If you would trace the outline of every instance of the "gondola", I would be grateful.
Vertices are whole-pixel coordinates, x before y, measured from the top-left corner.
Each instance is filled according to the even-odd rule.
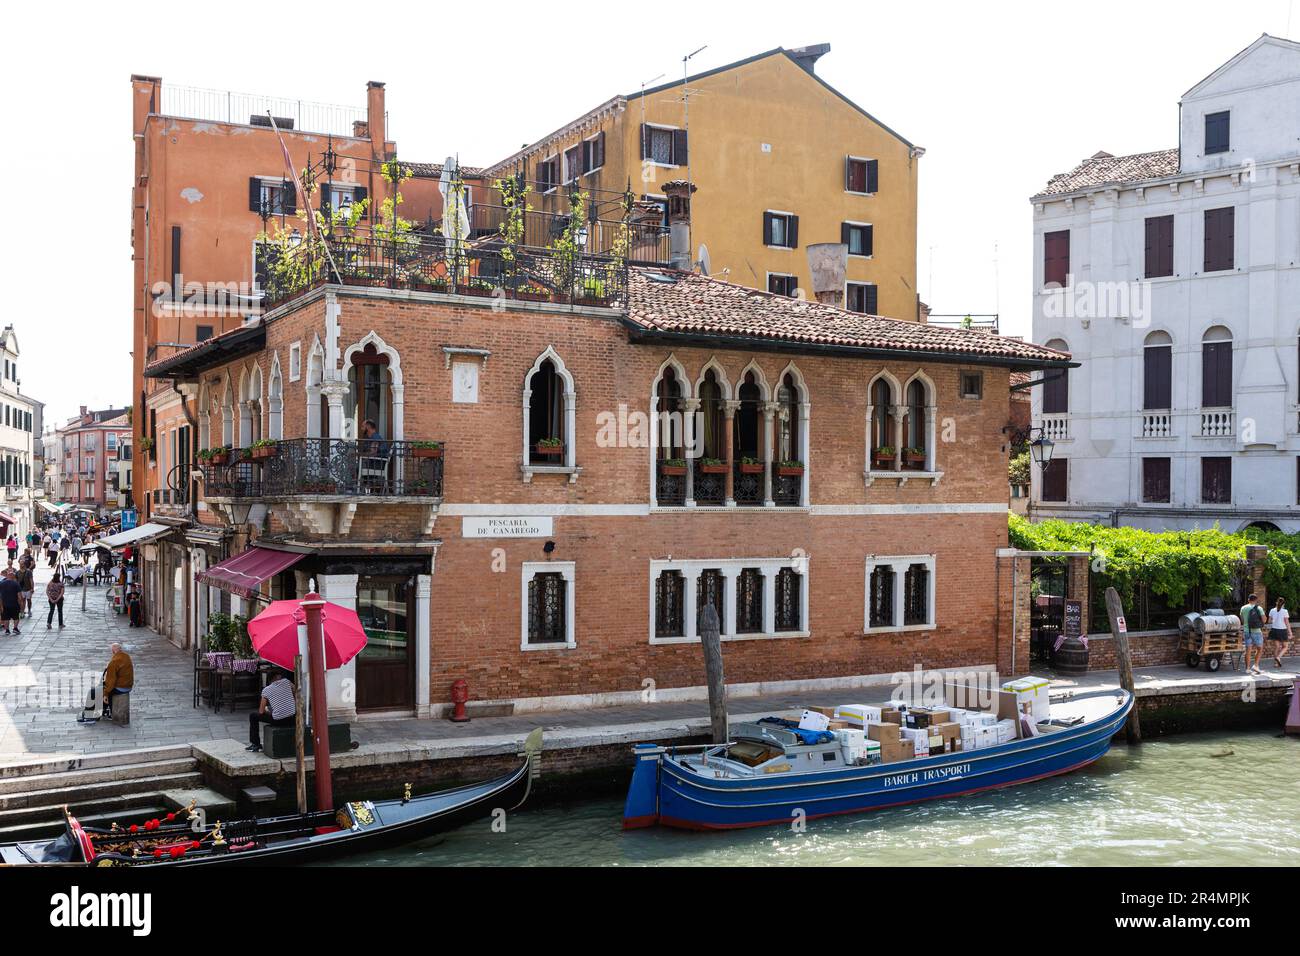
[[[524,803],[540,770],[541,728],[534,730],[523,743],[522,763],[508,774],[483,782],[420,796],[410,796],[409,789],[401,799],[348,802],[335,810],[205,824],[195,806],[136,826],[104,828],[84,827],[65,810],[65,832],[53,840],[0,844],[0,865],[131,866],[281,865],[307,863],[407,844],[455,828],[499,809],[512,810]]]

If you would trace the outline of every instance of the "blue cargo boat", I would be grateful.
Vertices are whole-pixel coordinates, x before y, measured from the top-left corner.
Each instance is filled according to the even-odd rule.
[[[1037,723],[1038,734],[987,747],[864,766],[850,765],[832,734],[804,734],[780,722],[732,723],[727,744],[693,748],[667,748],[645,743],[635,747],[636,764],[625,807],[624,829],[661,825],[696,830],[728,829],[789,824],[794,820],[848,814],[1005,787],[1067,773],[1092,763],[1106,753],[1114,736],[1122,729],[1134,703],[1130,694],[1122,690],[1051,705],[1050,717]]]

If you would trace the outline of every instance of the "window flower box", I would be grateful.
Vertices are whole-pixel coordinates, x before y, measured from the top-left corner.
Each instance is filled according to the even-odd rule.
[[[229,463],[230,459],[230,453],[229,449],[224,449],[215,452],[211,455],[210,460],[213,465],[225,465]]]
[[[904,450],[903,455],[903,459],[905,466],[911,469],[924,469],[926,462],[926,455],[924,449],[916,448],[909,448]]]
[[[875,449],[872,454],[872,462],[873,468],[880,470],[892,470],[895,462],[895,452],[892,447],[884,446]]]
[[[536,454],[547,457],[557,458],[563,455],[564,451],[564,446],[562,442],[554,442],[545,441],[536,443],[535,448]]]
[[[804,467],[801,462],[794,461],[780,462],[777,467],[777,472],[778,476],[787,477],[794,477],[801,476],[804,471]]]
[[[412,457],[420,459],[426,459],[441,458],[443,455],[443,450],[440,444],[435,442],[419,443],[411,446],[410,452]]]
[[[727,470],[726,464],[720,460],[716,459],[701,459],[699,466],[699,472],[706,474],[725,474]]]
[[[764,470],[764,465],[761,461],[751,458],[743,458],[738,462],[739,471],[743,474],[761,474]]]
[[[684,460],[680,459],[666,459],[659,462],[659,469],[661,474],[673,476],[684,476],[686,473],[686,465]]]
[[[256,460],[261,460],[277,456],[279,451],[277,444],[271,440],[265,439],[255,442],[250,449],[252,458]]]

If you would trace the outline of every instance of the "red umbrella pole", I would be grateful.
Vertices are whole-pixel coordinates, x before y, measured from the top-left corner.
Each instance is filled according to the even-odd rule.
[[[311,701],[316,801],[318,811],[333,810],[328,729],[325,653],[322,612],[325,601],[314,591],[306,595],[301,605],[305,612],[307,632],[310,696]]]

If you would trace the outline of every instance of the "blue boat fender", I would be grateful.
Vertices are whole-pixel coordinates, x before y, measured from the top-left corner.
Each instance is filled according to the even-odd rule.
[[[625,805],[623,829],[651,827],[658,823],[658,795],[660,758],[661,748],[653,744],[635,744],[634,751],[636,761]]]

